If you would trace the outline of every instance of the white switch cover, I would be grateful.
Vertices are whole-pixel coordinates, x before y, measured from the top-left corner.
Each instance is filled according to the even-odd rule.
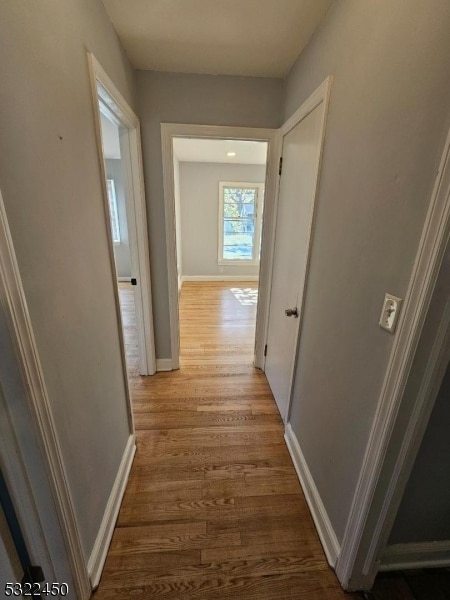
[[[394,333],[399,316],[402,299],[399,298],[390,294],[386,293],[384,300],[383,307],[379,323],[381,327],[392,333]]]

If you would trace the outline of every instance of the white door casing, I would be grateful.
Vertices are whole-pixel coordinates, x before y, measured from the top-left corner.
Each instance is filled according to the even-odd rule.
[[[102,183],[111,259],[111,268],[116,282],[117,278],[109,219],[109,209],[106,185],[106,173],[104,164],[100,118],[100,111],[108,118],[119,126],[121,161],[123,172],[132,274],[137,281],[134,291],[138,339],[140,375],[153,375],[156,371],[151,285],[150,262],[141,148],[140,125],[138,118],[91,52],[88,53],[97,142],[101,170],[103,177]],[[124,370],[126,375],[126,367],[119,297],[116,289],[116,308],[120,331]],[[129,411],[132,422],[131,402]]]
[[[70,591],[68,598],[87,600],[91,594],[91,589],[59,442],[21,279],[2,195],[0,191],[0,336],[2,340],[0,355],[0,465],[23,530],[24,539],[31,558],[43,569],[48,581],[69,583]]]
[[[280,130],[282,138],[282,173],[280,178],[272,277],[265,369],[266,375],[283,419],[287,420],[298,337],[301,324],[302,307],[307,277],[318,183],[325,128],[325,122],[331,81],[329,78],[321,85]],[[285,309],[297,309],[298,317],[285,315]]]
[[[268,306],[270,290],[271,265],[277,190],[277,175],[279,148],[278,143],[279,136],[277,130],[273,129],[185,124],[161,123],[164,198],[165,208],[167,264],[171,346],[171,359],[166,360],[167,366],[163,370],[179,369],[179,331],[177,249],[175,213],[174,169],[173,152],[173,138],[221,139],[259,141],[268,143],[264,202],[264,214],[262,230],[258,301],[255,342],[255,366],[264,369],[264,347],[266,336]]]

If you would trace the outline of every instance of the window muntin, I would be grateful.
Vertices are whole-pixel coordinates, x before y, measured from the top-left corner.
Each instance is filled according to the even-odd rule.
[[[263,184],[232,182],[220,182],[219,238],[219,263],[229,264],[234,263],[255,263],[259,262],[261,220],[262,214]]]

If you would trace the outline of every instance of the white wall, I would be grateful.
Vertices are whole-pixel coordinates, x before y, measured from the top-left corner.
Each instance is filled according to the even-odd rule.
[[[378,322],[385,291],[405,297],[450,118],[450,80],[448,76],[448,58],[450,54],[450,5],[447,0],[431,0],[425,3],[419,0],[340,0],[332,5],[325,19],[294,66],[286,82],[285,119],[289,116],[329,74],[334,76],[327,126],[315,230],[297,366],[291,422],[337,537],[342,541],[394,337],[379,327]]]
[[[0,2],[0,106],[0,181],[24,287],[51,404],[85,556],[89,558],[128,437],[128,418],[114,294],[115,282],[111,271],[101,184],[101,173],[94,128],[94,116],[86,50],[91,49],[129,103],[134,106],[134,74],[100,0],[34,0]]]
[[[125,193],[122,167],[120,159],[105,159],[105,163],[107,178],[114,180],[118,213],[119,226],[120,230],[120,243],[114,243],[114,254],[117,273],[118,277],[131,277],[131,260],[129,243]]]
[[[182,271],[182,262],[181,223],[181,208],[180,185],[180,164],[178,159],[174,156],[174,190],[175,212],[175,218],[177,249],[177,262],[178,284],[178,290],[181,290],[183,272]]]
[[[246,165],[215,163],[181,162],[179,171],[180,179],[181,219],[181,237],[183,262],[182,275],[187,276],[221,276],[225,275],[234,276],[257,276],[259,272],[259,266],[239,265],[218,265],[218,227],[219,205],[219,181],[236,181],[258,183],[264,183],[266,169],[265,165]]]
[[[141,124],[151,262],[153,308],[155,324],[155,341],[157,358],[171,358],[165,228],[160,124],[164,122],[277,128],[280,122],[284,82],[280,79],[179,74],[144,71],[137,71],[137,85],[139,113]]]

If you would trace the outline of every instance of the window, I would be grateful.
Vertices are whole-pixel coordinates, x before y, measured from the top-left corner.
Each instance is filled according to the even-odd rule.
[[[109,207],[111,226],[112,237],[114,243],[120,243],[120,231],[118,213],[117,202],[116,197],[114,179],[107,179],[107,187]]]
[[[261,228],[264,191],[264,185],[260,183],[226,182],[220,182],[219,187],[219,239],[218,260],[219,264],[258,264],[260,252]]]

